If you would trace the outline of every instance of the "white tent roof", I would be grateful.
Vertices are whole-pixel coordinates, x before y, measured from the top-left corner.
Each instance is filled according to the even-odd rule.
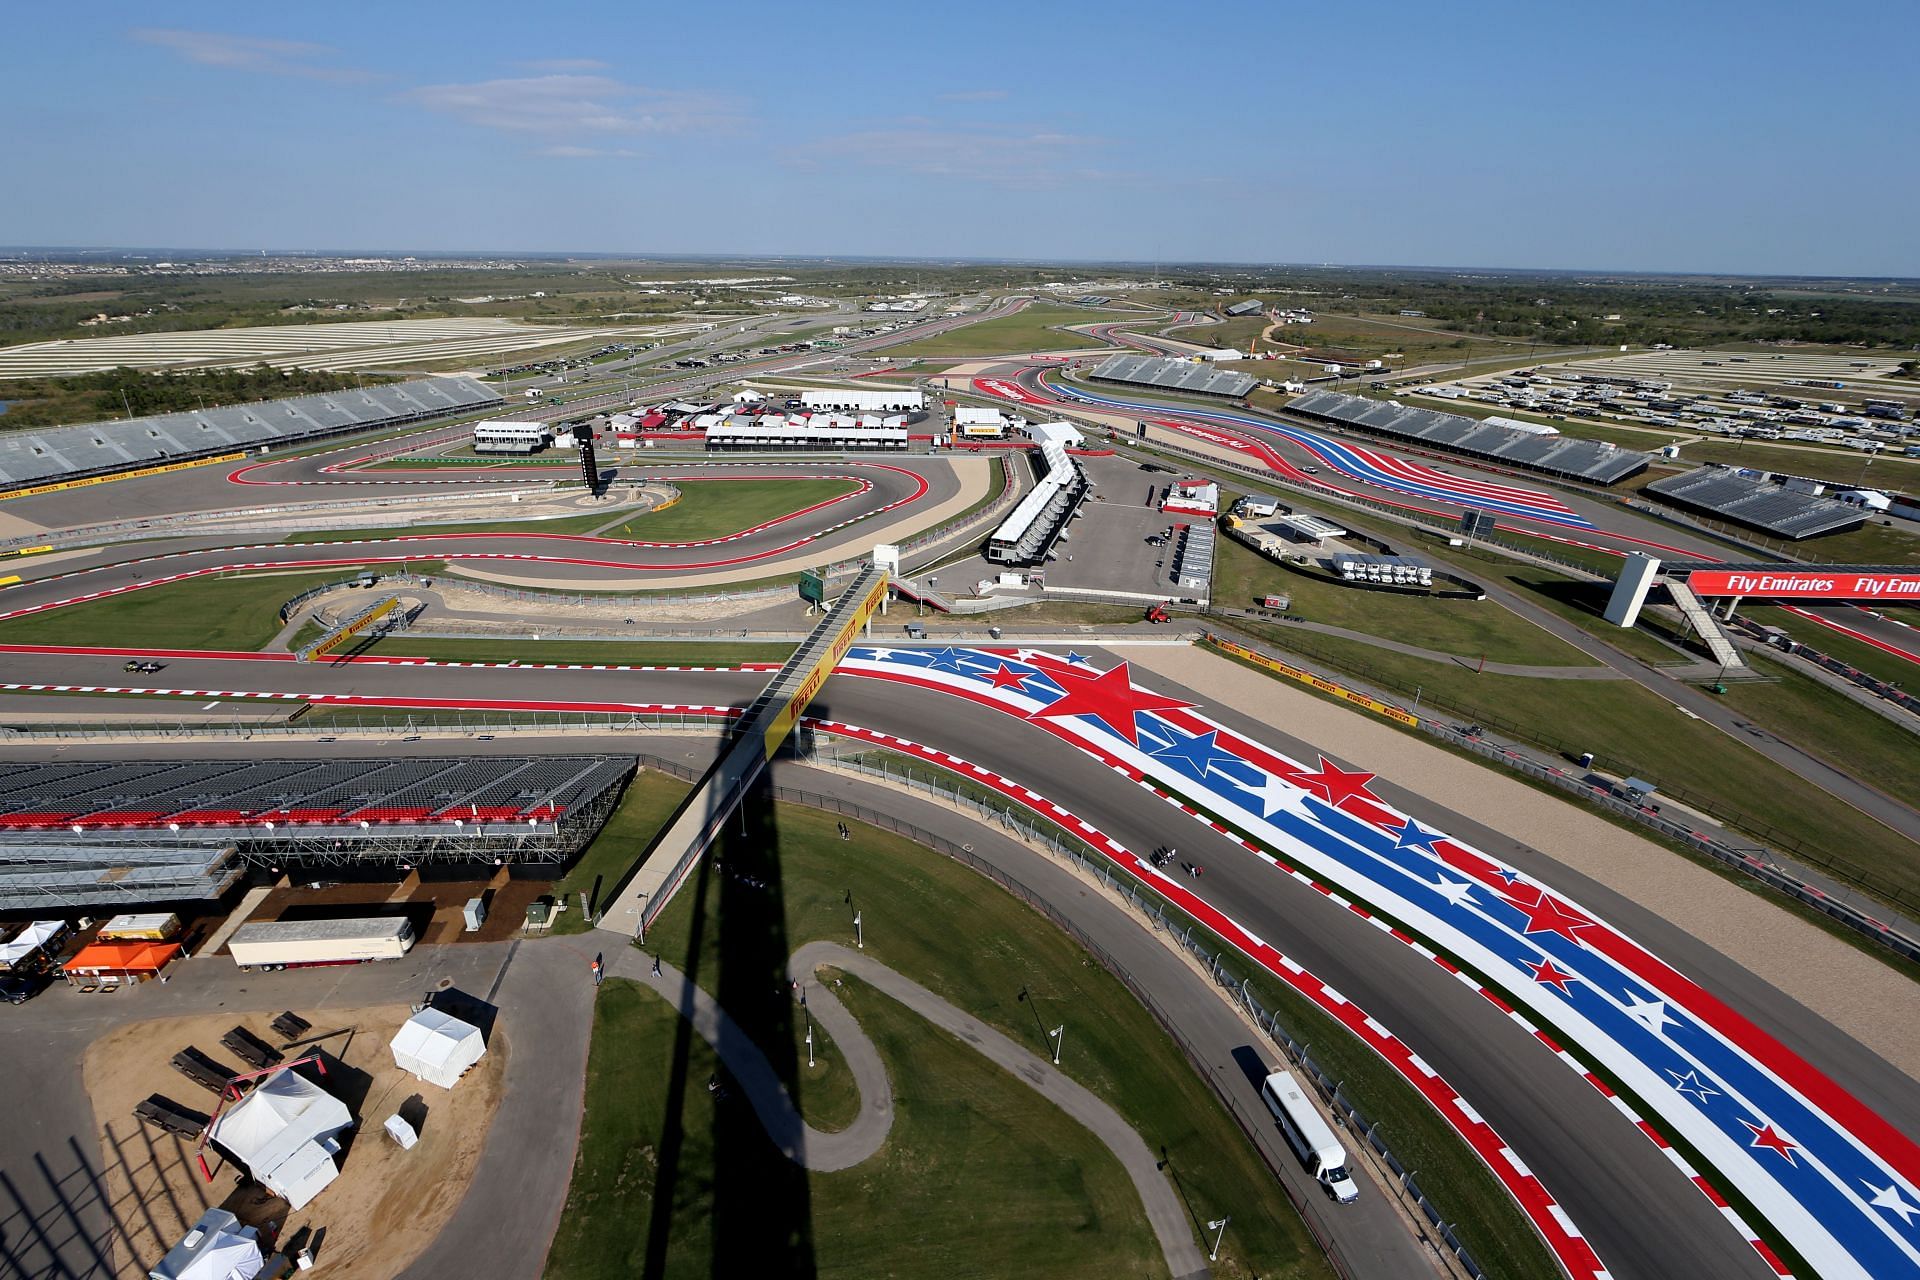
[[[35,921],[26,926],[16,937],[0,946],[0,965],[13,965],[26,958],[57,936],[66,927],[63,921]]]
[[[338,1173],[332,1159],[339,1146],[333,1135],[352,1126],[352,1117],[344,1103],[289,1069],[283,1069],[262,1081],[250,1095],[221,1114],[212,1127],[211,1138],[235,1156],[256,1178],[300,1209]]]
[[[485,1054],[484,1037],[478,1027],[430,1007],[420,1011],[402,1025],[390,1043],[396,1064],[414,1076],[450,1087],[463,1071]]]
[[[242,1228],[233,1213],[216,1208],[209,1210],[149,1274],[149,1280],[253,1280],[264,1268],[265,1259],[251,1228]]]

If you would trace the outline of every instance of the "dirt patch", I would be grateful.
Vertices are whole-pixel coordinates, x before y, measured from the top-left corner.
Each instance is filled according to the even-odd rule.
[[[237,1024],[277,1047],[284,1042],[268,1027],[269,1015],[225,1013],[134,1023],[104,1035],[88,1048],[83,1077],[100,1127],[104,1193],[113,1217],[112,1258],[114,1276],[140,1280],[208,1207],[223,1205],[249,1222],[276,1221],[283,1243],[303,1231],[317,1237],[316,1259],[335,1280],[385,1280],[400,1273],[438,1236],[468,1188],[501,1093],[507,1054],[505,1037],[495,1030],[486,1055],[452,1091],[418,1081],[395,1067],[387,1044],[411,1011],[405,1004],[326,1012],[313,1029],[328,1063],[324,1086],[347,1103],[357,1122],[340,1160],[341,1176],[302,1210],[289,1214],[285,1202],[240,1178],[242,1171],[207,1148],[211,1184],[201,1175],[194,1142],[145,1125],[132,1117],[132,1107],[156,1092],[203,1115],[212,1113],[217,1098],[168,1066],[172,1055],[189,1044],[236,1070],[243,1065],[219,1038]],[[420,1142],[403,1152],[381,1129],[396,1111],[419,1121]]]
[[[275,888],[249,919],[256,921],[329,919],[365,915],[406,917],[413,925],[417,941],[428,944],[496,942],[516,937],[525,923],[526,907],[536,899],[554,893],[553,881],[501,877],[496,881],[344,882],[316,889],[303,886]],[[487,916],[480,931],[466,933],[463,912],[466,902],[477,897],[487,902]]]
[[[1887,1010],[1911,1006],[1912,983],[1889,967],[1736,884],[1571,804],[1543,795],[1520,781],[1199,649],[1142,649],[1127,651],[1132,666],[1174,679],[1210,699],[1272,724],[1421,795],[1439,798],[1453,811],[1526,844],[1604,885],[1723,953],[1908,1074],[1920,1079],[1920,1019],[1887,1017]]]

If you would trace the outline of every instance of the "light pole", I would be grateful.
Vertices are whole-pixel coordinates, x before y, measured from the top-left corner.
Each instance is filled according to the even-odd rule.
[[[857,949],[864,950],[863,934],[862,929],[862,912],[857,910],[853,921],[856,931],[856,941]]]
[[[808,1065],[810,1070],[814,1068],[815,1064],[813,1048],[813,1029],[809,1018],[807,1029],[806,1040],[809,1057]]]
[[[1053,1052],[1052,1061],[1054,1065],[1058,1066],[1060,1062],[1060,1052],[1064,1037],[1064,1023],[1047,1033],[1053,1043]]]
[[[1216,1238],[1209,1256],[1210,1262],[1217,1261],[1218,1251],[1224,1235],[1224,1230],[1230,1221],[1230,1217],[1225,1217],[1211,1221],[1207,1224],[1209,1230],[1216,1230]]]

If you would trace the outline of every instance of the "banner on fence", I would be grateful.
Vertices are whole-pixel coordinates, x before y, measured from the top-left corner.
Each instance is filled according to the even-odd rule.
[[[110,474],[24,488],[0,494],[0,500],[45,494],[121,480],[131,479],[175,472],[206,465],[243,460],[247,455],[243,453],[230,453],[213,457],[185,462],[152,466]]]
[[[1222,651],[1346,701],[1410,727],[1418,726],[1419,718],[1406,711],[1328,680],[1313,673],[1278,660],[1208,632],[1205,638],[1207,643]]]
[[[402,601],[397,597],[388,597],[364,611],[323,639],[298,653],[295,657],[301,661],[309,661],[327,654],[338,648],[348,640],[364,631],[399,607]]]
[[[887,597],[890,583],[888,575],[881,572],[864,599],[852,605],[831,644],[810,670],[796,691],[769,724],[764,733],[766,759],[771,759],[835,667],[853,645],[863,626]],[[845,609],[850,602],[843,600],[840,607]]]

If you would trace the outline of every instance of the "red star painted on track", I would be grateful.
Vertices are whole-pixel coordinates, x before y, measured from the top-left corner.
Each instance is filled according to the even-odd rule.
[[[1799,1147],[1780,1133],[1771,1123],[1759,1127],[1742,1119],[1741,1123],[1755,1136],[1750,1147],[1770,1150],[1783,1157],[1792,1165],[1798,1165],[1794,1153]]]
[[[1528,916],[1523,932],[1529,934],[1545,932],[1557,934],[1578,942],[1577,930],[1594,925],[1594,921],[1549,894],[1529,886],[1517,886],[1503,895],[1508,902]]]
[[[1565,993],[1569,991],[1567,983],[1577,978],[1576,974],[1558,970],[1550,958],[1544,958],[1539,962],[1531,965],[1533,978],[1536,983],[1553,986]]]
[[[1033,714],[1037,718],[1052,718],[1079,715],[1093,716],[1132,744],[1139,744],[1135,716],[1142,712],[1188,707],[1189,702],[1141,690],[1131,683],[1128,664],[1122,663],[1107,672],[1095,675],[1065,664],[1048,673],[1065,691],[1065,696]]]
[[[1378,805],[1378,798],[1370,792],[1368,785],[1376,775],[1367,772],[1343,770],[1325,757],[1319,756],[1319,770],[1309,773],[1303,772],[1293,780],[1299,785],[1319,792],[1331,806],[1338,808],[1358,797]]]
[[[1015,672],[1003,661],[996,672],[983,676],[996,689],[1011,688],[1022,693],[1026,693],[1023,682],[1032,675]]]

